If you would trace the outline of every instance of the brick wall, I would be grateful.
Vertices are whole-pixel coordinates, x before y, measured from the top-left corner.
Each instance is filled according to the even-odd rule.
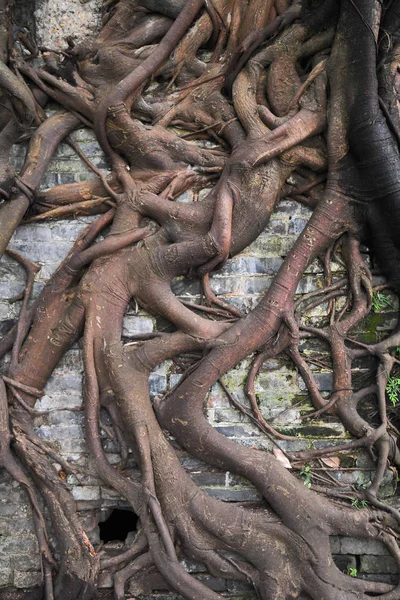
[[[89,529],[93,520],[104,521],[114,507],[127,508],[126,503],[98,480],[92,469],[84,438],[82,404],[82,363],[80,347],[78,343],[67,354],[54,372],[45,390],[46,394],[36,404],[35,424],[38,435],[52,445],[65,458],[85,473],[68,479],[79,510]],[[244,311],[251,310],[270,284],[284,257],[307,222],[309,211],[295,202],[283,201],[264,232],[251,246],[211,277],[213,291]],[[256,383],[256,392],[264,417],[279,430],[296,438],[292,441],[278,441],[279,447],[293,451],[342,442],[346,435],[338,420],[329,416],[307,424],[299,417],[312,411],[304,384],[288,359],[266,361]],[[32,519],[32,512],[24,490],[1,470],[0,475],[0,599],[10,598],[12,590],[34,589],[41,582],[40,563]],[[33,2],[18,0],[19,25],[31,25],[36,18],[36,34],[41,44],[54,47],[69,34],[79,37],[92,34],[99,25],[100,0],[83,1],[75,0],[37,0]],[[85,216],[71,220],[24,225],[18,229],[9,245],[41,265],[33,290],[35,298],[66,254],[79,233],[91,219]],[[397,568],[382,546],[348,538],[332,538],[332,550],[340,569],[356,568],[360,575],[390,581]],[[208,397],[208,419],[220,432],[242,444],[270,451],[273,443],[232,406],[220,386],[215,385]],[[182,462],[197,483],[210,494],[226,502],[260,501],[259,493],[249,484],[235,475],[211,469],[188,456],[182,454]],[[20,302],[10,303],[24,288],[25,274],[18,264],[4,256],[0,263],[0,334],[6,331],[18,316]],[[61,145],[50,166],[42,188],[93,178],[93,174],[67,145]],[[369,482],[373,466],[367,455],[348,456],[345,463],[347,469],[331,473],[339,481],[361,486]],[[202,566],[185,561],[185,567],[207,581],[212,588],[236,599],[254,597],[245,585],[207,576]],[[374,314],[360,326],[361,339],[371,342],[378,325],[378,334],[393,327],[397,300],[392,298],[392,306],[386,306],[382,314]],[[164,326],[160,320],[133,308],[126,314],[123,333],[127,340],[133,333],[148,332]],[[173,362],[167,362],[154,371],[150,378],[152,397],[162,394],[176,384],[180,376]],[[106,171],[107,167],[97,142],[90,131],[83,129],[71,135],[83,151],[100,168]],[[246,359],[222,379],[238,400],[246,404],[243,388],[250,360]],[[308,269],[299,286],[299,295],[317,289],[323,285],[322,265],[316,261]],[[187,300],[197,300],[198,283],[181,279],[176,281],[174,292]],[[109,436],[102,430],[104,447],[111,463],[119,463],[118,445]],[[331,371],[315,367],[314,372],[321,391],[329,393],[331,386]],[[387,471],[381,492],[384,497],[393,496],[395,485],[392,472]],[[354,378],[364,378],[371,376],[369,363],[360,363],[355,367]],[[16,169],[23,165],[26,145],[14,147],[14,161]],[[324,317],[324,306],[309,314],[310,323],[318,325]],[[95,527],[88,533],[94,543],[99,542],[99,528]],[[111,576],[104,574],[101,583],[105,589],[111,586]],[[151,597],[160,600],[173,596],[161,593]],[[187,192],[178,201],[190,201],[192,196]],[[132,461],[132,477],[139,476]],[[1,366],[1,372],[6,373],[6,360]],[[339,275],[341,267],[337,264],[333,267]]]
[[[86,472],[76,477],[69,476],[68,480],[78,507],[88,524],[94,515],[97,521],[104,521],[112,508],[127,508],[126,502],[100,482],[92,470],[84,438],[82,404],[82,376],[83,368],[79,343],[68,352],[54,372],[45,389],[45,395],[37,401],[35,423],[37,434],[49,443],[68,461]],[[284,257],[308,219],[309,210],[291,201],[282,201],[270,224],[258,239],[240,255],[229,261],[225,267],[211,277],[213,291],[244,311],[250,310],[270,284]],[[290,361],[283,358],[266,361],[256,382],[256,392],[264,417],[282,432],[294,436],[294,441],[278,441],[280,447],[291,451],[340,442],[347,436],[338,420],[330,416],[308,423],[300,420],[300,415],[312,411],[304,384]],[[41,582],[40,565],[30,506],[24,491],[3,472],[0,476],[0,589],[27,589]],[[92,217],[79,217],[72,220],[22,225],[9,245],[41,265],[33,291],[34,298],[67,253],[76,237]],[[208,397],[208,416],[211,423],[223,434],[241,444],[271,451],[273,443],[232,406],[221,387],[215,384]],[[356,568],[359,574],[378,576],[388,582],[396,571],[394,563],[379,544],[364,544],[357,540],[332,538],[333,552],[341,569]],[[259,501],[261,496],[250,484],[233,474],[216,471],[183,454],[182,461],[196,482],[210,494],[226,502]],[[4,332],[18,316],[20,302],[10,303],[10,299],[23,291],[25,276],[20,266],[5,256],[0,263],[0,321]],[[61,145],[50,166],[42,188],[84,180],[94,176],[68,146]],[[365,454],[347,458],[348,470],[331,473],[338,481],[364,486],[370,479],[373,466]],[[152,397],[163,393],[176,384],[181,376],[172,362],[168,360],[149,376]],[[132,334],[157,330],[157,320],[143,311],[130,308],[125,318],[123,334],[127,340]],[[90,130],[81,130],[72,134],[75,140],[96,165],[106,171],[106,166],[99,147]],[[187,568],[197,573],[215,589],[234,597],[246,594],[246,586],[207,576],[201,566],[187,563]],[[246,404],[243,387],[250,361],[246,359],[224,377],[224,382],[238,400]],[[310,267],[299,285],[298,294],[318,289],[323,283],[321,264],[316,261]],[[175,292],[187,300],[197,300],[198,283],[181,279],[175,283]],[[379,329],[383,331],[393,326],[395,298],[381,315],[372,315],[373,325],[380,319]],[[102,431],[104,446],[111,463],[119,463],[118,444]],[[331,371],[316,368],[315,376],[322,391],[329,393],[331,386]],[[394,491],[393,473],[387,470],[382,494],[389,497]],[[26,147],[21,145],[14,148],[14,160],[17,168],[22,164]],[[314,310],[309,318],[311,323],[318,324],[324,316],[324,307]],[[360,364],[355,370],[354,377],[369,377],[369,364]],[[371,323],[367,320],[361,328],[361,335],[370,342]],[[89,533],[93,542],[99,542],[99,530],[97,526]],[[107,588],[112,584],[110,575],[102,575],[102,585]],[[184,194],[178,201],[190,201],[190,194]],[[132,462],[133,476],[139,476]],[[340,265],[335,265],[336,273],[340,274]]]

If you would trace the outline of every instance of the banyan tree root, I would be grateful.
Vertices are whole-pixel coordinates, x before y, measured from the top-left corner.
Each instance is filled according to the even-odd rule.
[[[1,356],[11,351],[11,361],[0,382],[0,466],[27,489],[42,557],[46,600],[88,600],[95,595],[100,571],[112,569],[115,599],[123,600],[128,579],[140,591],[148,573],[159,572],[166,587],[189,599],[217,600],[221,596],[185,571],[182,557],[203,562],[212,575],[251,583],[260,598],[318,600],[399,599],[400,583],[391,584],[351,577],[333,563],[329,538],[335,534],[383,542],[400,570],[398,539],[400,514],[378,497],[387,464],[400,465],[396,431],[387,415],[385,390],[390,373],[398,361],[393,352],[400,344],[398,330],[372,346],[353,340],[352,331],[371,310],[374,280],[360,253],[360,242],[369,244],[394,291],[400,287],[398,227],[400,194],[397,103],[400,14],[400,0],[285,1],[187,0],[105,2],[104,26],[95,40],[72,44],[61,55],[47,50],[36,67],[10,46],[12,4],[1,0],[0,12],[8,15],[0,29],[0,83],[6,94],[4,109],[13,113],[11,126],[2,115],[0,137],[1,247],[4,251],[18,223],[78,213],[102,213],[79,238],[37,299],[28,304],[36,267],[28,259],[9,252],[26,267],[28,278],[20,319],[0,343]],[[306,384],[315,414],[333,413],[353,438],[336,447],[285,454],[293,465],[365,447],[376,459],[376,474],[363,496],[371,506],[358,512],[342,500],[347,491],[326,486],[336,481],[322,477],[325,487],[309,488],[272,454],[236,444],[213,429],[203,413],[208,391],[227,371],[252,353],[256,353],[247,386],[250,410],[230,399],[276,443],[290,439],[263,419],[254,390],[254,381],[265,360],[287,353]],[[34,431],[35,402],[67,348],[83,337],[85,434],[92,465],[103,482],[124,497],[141,520],[138,536],[117,556],[90,544],[68,486],[53,465],[75,472],[49,445],[43,444]],[[311,217],[257,306],[247,315],[214,295],[208,274],[247,247],[264,230],[279,200],[287,195],[314,209]],[[81,126],[93,127],[113,171],[108,179],[71,143],[99,179],[37,191],[58,143]],[[222,503],[201,490],[180,464],[176,444],[205,463],[248,479],[265,500],[256,508]],[[133,298],[140,307],[169,321],[174,332],[145,335],[122,345],[123,316]],[[321,395],[299,341],[316,337],[330,353],[334,388],[329,399]],[[149,392],[149,373],[167,358],[184,364],[184,356],[191,362],[177,387],[151,404]],[[326,287],[296,300],[296,288],[311,261],[324,256]],[[121,448],[121,468],[109,464],[100,437],[100,408],[108,412]],[[201,280],[205,304],[180,301],[173,291],[174,279],[185,276]],[[352,362],[364,356],[376,357],[375,382],[355,391],[351,375]],[[8,156],[12,144],[29,130],[30,142],[21,173],[13,173]],[[313,328],[302,320],[309,309],[330,302],[325,325]],[[379,425],[367,422],[358,409],[362,399],[375,397]],[[37,495],[41,496],[52,521],[57,547],[51,548]],[[329,264],[334,252],[340,252],[347,277],[335,281]],[[210,187],[196,202],[178,202],[180,193]],[[141,477],[134,481],[124,467],[131,449]],[[49,97],[61,107],[48,119],[42,108]]]

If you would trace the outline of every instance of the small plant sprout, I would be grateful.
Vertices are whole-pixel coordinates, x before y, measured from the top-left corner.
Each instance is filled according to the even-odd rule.
[[[373,293],[372,302],[372,308],[375,313],[379,312],[383,309],[388,306],[392,307],[392,303],[390,297],[383,293],[378,291],[374,291]]]
[[[356,498],[352,498],[352,506],[356,508],[357,510],[361,510],[362,508],[366,508],[368,505],[368,501],[364,500],[360,500]]]
[[[386,387],[386,391],[387,395],[393,406],[396,406],[400,399],[400,377],[393,377],[389,375]]]
[[[348,567],[347,574],[352,577],[357,577],[357,568]]]
[[[305,484],[309,490],[311,487],[311,466],[309,465],[307,465],[301,469],[300,474],[304,476],[304,486]]]

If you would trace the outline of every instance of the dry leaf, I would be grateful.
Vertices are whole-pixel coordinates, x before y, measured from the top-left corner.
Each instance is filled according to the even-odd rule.
[[[273,453],[276,459],[287,469],[291,469],[292,467],[291,463],[283,452],[283,451],[278,448],[273,448]]]
[[[326,458],[321,458],[321,460],[323,463],[329,467],[335,468],[339,468],[340,464],[340,460],[339,457],[324,457]]]

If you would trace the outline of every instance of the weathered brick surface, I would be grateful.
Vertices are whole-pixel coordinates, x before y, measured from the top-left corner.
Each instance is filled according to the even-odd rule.
[[[82,477],[68,477],[78,508],[85,513],[93,510],[104,520],[110,508],[127,505],[113,490],[103,486],[91,468],[84,437],[82,405],[82,378],[83,368],[79,343],[67,353],[48,382],[44,396],[37,401],[36,411],[46,413],[35,418],[36,431],[41,438],[52,445],[66,459],[88,472]],[[216,293],[245,312],[252,309],[270,284],[284,257],[307,222],[308,210],[291,201],[283,201],[263,234],[239,256],[235,257],[211,277],[211,286]],[[300,419],[301,415],[312,410],[304,383],[289,360],[283,358],[266,361],[256,382],[256,392],[263,415],[275,427],[296,439],[289,441],[279,441],[280,448],[292,451],[341,443],[348,437],[338,420],[329,416],[307,424]],[[0,587],[28,588],[40,583],[40,565],[29,504],[24,491],[3,472],[0,483]],[[37,295],[91,218],[80,217],[73,220],[24,225],[14,235],[10,245],[42,266],[36,278],[32,297]],[[218,431],[241,444],[271,451],[272,442],[231,405],[221,387],[216,384],[208,395],[208,418]],[[332,551],[340,569],[357,568],[364,577],[372,573],[390,577],[394,568],[385,548],[376,542],[366,544],[362,540],[332,538]],[[258,501],[261,496],[250,484],[231,474],[218,472],[185,455],[181,460],[196,482],[211,495],[223,501]],[[9,302],[23,290],[25,277],[21,267],[5,256],[0,263],[0,324],[4,332],[18,317],[20,303]],[[83,180],[94,176],[68,146],[60,145],[42,187]],[[141,310],[130,308],[124,320],[123,336],[128,340],[134,334],[151,332],[157,327],[155,318]],[[170,360],[158,368],[150,375],[150,388],[152,397],[162,394],[176,385],[182,375],[174,372]],[[362,454],[348,471],[332,471],[333,476],[342,482],[364,485],[370,480],[373,466]],[[239,401],[248,406],[243,389],[251,359],[247,359],[223,377],[223,381]],[[73,133],[74,139],[96,164],[106,170],[106,165],[93,135],[87,129]],[[309,267],[298,288],[299,295],[317,289],[323,285],[323,268],[317,260]],[[246,586],[203,575],[208,585],[233,597],[253,598]],[[180,279],[175,282],[174,290],[182,299],[194,301],[198,299],[199,283]],[[329,393],[332,388],[332,374],[329,370],[312,367],[320,392]],[[111,464],[118,464],[118,445],[102,431],[104,447]],[[318,324],[327,307],[319,307],[310,313],[310,322]],[[386,475],[386,495],[393,493],[393,475],[389,470]],[[23,146],[17,146],[14,151],[16,165],[22,161],[25,150]],[[382,332],[389,328],[393,319],[389,308],[387,319],[382,319]],[[105,574],[101,579],[103,587],[111,587],[111,578]],[[370,334],[367,323],[360,331],[367,341]],[[156,594],[151,598],[160,600],[173,598],[168,594]],[[356,373],[361,376],[369,370],[361,363]],[[201,567],[188,565],[188,569],[201,574]],[[93,541],[98,541],[98,529],[90,534]],[[180,201],[190,201],[190,194],[186,193]],[[105,417],[105,425],[111,426]]]
[[[61,2],[55,2],[51,0],[37,0],[31,3],[35,5],[35,18],[37,26],[37,38],[40,45],[53,48],[65,49],[65,40],[69,35],[76,39],[82,39],[86,37],[92,37],[95,32],[99,29],[101,13],[100,10],[101,4],[101,0],[86,0],[83,2],[79,0],[64,0]]]

